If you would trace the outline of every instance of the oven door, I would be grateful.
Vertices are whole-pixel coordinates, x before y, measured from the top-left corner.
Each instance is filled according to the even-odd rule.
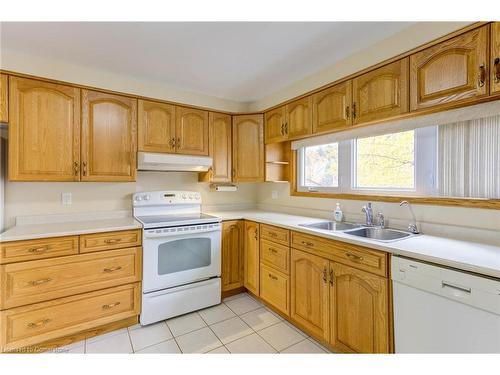
[[[143,292],[146,293],[183,285],[221,275],[221,225],[217,223],[194,226],[148,230],[144,230],[143,251]]]

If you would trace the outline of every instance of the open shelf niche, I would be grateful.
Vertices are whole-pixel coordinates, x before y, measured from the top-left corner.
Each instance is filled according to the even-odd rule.
[[[265,182],[290,182],[291,154],[291,141],[286,141],[284,142],[265,144]]]

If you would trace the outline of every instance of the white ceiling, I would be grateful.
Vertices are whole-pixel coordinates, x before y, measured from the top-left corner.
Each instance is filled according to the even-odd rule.
[[[2,22],[1,27],[1,49],[13,50],[27,54],[81,65],[99,70],[109,71],[136,78],[158,82],[180,89],[241,102],[255,101],[271,94],[350,55],[390,36],[410,26],[412,22],[317,22],[313,23],[281,22],[234,22],[224,23],[162,22],[78,23]]]

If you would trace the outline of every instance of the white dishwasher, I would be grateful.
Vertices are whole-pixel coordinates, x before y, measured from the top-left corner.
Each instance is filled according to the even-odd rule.
[[[500,280],[459,271],[397,256],[392,256],[392,268],[394,313],[395,353],[500,353]]]

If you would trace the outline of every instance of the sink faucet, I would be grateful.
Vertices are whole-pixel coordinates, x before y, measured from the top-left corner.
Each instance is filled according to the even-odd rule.
[[[400,202],[400,207],[407,206],[409,209],[412,219],[412,220],[408,226],[408,229],[411,233],[418,234],[419,232],[414,212],[409,202],[404,200]]]
[[[363,206],[362,208],[362,212],[364,212],[366,216],[366,225],[369,226],[373,226],[373,213],[372,206],[371,202],[368,202],[367,205]]]

